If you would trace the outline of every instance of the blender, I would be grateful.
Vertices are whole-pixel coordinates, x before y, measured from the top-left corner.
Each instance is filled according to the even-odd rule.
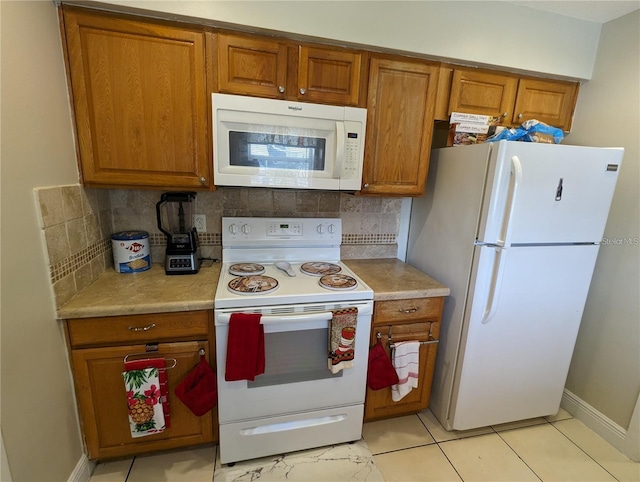
[[[156,206],[158,228],[167,236],[167,243],[165,261],[165,271],[167,275],[182,274],[194,274],[198,272],[200,267],[200,250],[197,231],[192,224],[192,202],[196,197],[196,192],[166,192],[161,195],[161,199]]]

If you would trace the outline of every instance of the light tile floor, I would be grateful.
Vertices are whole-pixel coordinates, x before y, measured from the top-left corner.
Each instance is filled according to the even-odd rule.
[[[601,438],[563,410],[555,416],[461,432],[446,432],[429,410],[418,414],[364,424],[363,439],[353,444],[344,444],[236,463],[233,467],[220,465],[216,446],[207,446],[98,464],[89,482],[165,482],[296,481],[336,482],[341,481],[392,482],[464,481],[517,482],[523,481],[564,482],[608,481],[640,482],[640,464],[632,462]]]

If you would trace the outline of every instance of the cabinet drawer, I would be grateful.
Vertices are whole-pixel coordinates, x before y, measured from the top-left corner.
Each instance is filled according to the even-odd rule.
[[[116,343],[144,343],[165,340],[177,341],[176,340],[207,338],[212,322],[212,312],[204,310],[200,311],[152,314],[92,318],[86,319],[71,319],[67,321],[70,341],[72,347],[96,345],[108,345]]]
[[[373,319],[375,323],[383,323],[396,322],[401,323],[410,320],[418,320],[428,318],[433,318],[440,319],[443,302],[443,297],[435,297],[431,298],[427,298],[409,299],[375,302]]]
[[[415,340],[423,342],[435,340],[432,326],[432,322],[422,322],[418,321],[405,324],[387,325],[379,325],[374,328],[371,333],[371,344],[375,343],[378,334],[380,334],[382,341],[386,348],[389,343],[401,342]]]

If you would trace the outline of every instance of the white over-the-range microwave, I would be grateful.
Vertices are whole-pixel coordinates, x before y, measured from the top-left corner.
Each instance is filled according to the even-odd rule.
[[[212,97],[214,181],[216,185],[233,186],[355,191],[361,189],[367,109],[306,103],[214,93]]]

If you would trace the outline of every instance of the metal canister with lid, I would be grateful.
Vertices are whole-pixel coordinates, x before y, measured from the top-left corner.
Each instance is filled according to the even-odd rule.
[[[114,269],[120,273],[133,273],[145,271],[151,268],[151,262],[149,242],[149,234],[145,231],[122,231],[111,235],[114,264]]]

